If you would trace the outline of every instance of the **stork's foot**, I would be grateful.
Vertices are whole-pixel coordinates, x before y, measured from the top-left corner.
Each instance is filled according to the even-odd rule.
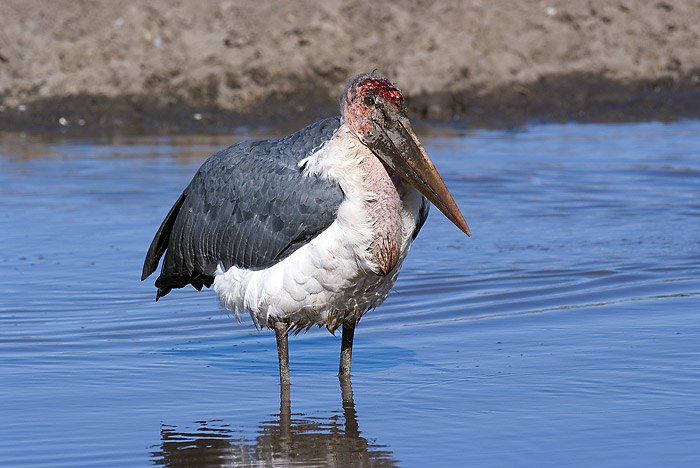
[[[342,338],[340,359],[339,374],[341,376],[349,376],[351,368],[352,350],[354,334],[356,323],[354,322],[345,322],[342,327]]]
[[[289,326],[283,322],[276,322],[274,326],[277,343],[279,364],[280,380],[281,385],[286,386],[290,385],[289,367],[288,344],[288,336]]]

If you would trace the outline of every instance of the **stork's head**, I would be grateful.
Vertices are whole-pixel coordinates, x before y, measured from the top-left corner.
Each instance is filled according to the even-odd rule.
[[[388,79],[374,73],[365,73],[352,78],[345,89],[342,101],[342,118],[361,142],[405,180],[416,188],[450,219],[459,228],[469,236],[470,231],[454,200],[410,125],[402,94]]]

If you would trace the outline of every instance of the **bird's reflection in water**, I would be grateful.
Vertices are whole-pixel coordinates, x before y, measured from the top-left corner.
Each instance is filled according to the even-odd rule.
[[[281,386],[280,403],[280,413],[261,423],[255,439],[240,437],[241,433],[222,421],[203,421],[200,428],[192,432],[183,432],[176,427],[162,426],[161,433],[162,442],[160,451],[153,452],[154,464],[175,467],[269,466],[309,466],[336,467],[367,466],[392,467],[396,465],[391,452],[383,446],[372,443],[360,436],[351,385],[348,378],[341,378],[341,389],[343,404],[342,414],[336,413],[329,417],[308,417],[302,414],[291,412],[289,385]]]

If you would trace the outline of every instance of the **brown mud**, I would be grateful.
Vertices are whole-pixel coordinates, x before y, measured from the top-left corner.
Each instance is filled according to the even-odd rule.
[[[291,125],[337,113],[338,97],[349,76],[375,68],[390,77],[405,94],[411,117],[475,127],[509,127],[533,120],[605,122],[698,118],[700,103],[700,0],[670,1],[575,1],[571,0],[445,1],[352,2],[309,0],[291,2],[184,0],[71,1],[3,0],[0,17],[0,130],[84,133],[156,133],[226,131],[239,126]]]

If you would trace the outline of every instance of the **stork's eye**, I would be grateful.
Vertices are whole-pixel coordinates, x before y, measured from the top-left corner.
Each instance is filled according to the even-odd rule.
[[[375,101],[373,97],[371,96],[365,96],[364,99],[364,104],[369,107],[374,107],[375,105]]]

